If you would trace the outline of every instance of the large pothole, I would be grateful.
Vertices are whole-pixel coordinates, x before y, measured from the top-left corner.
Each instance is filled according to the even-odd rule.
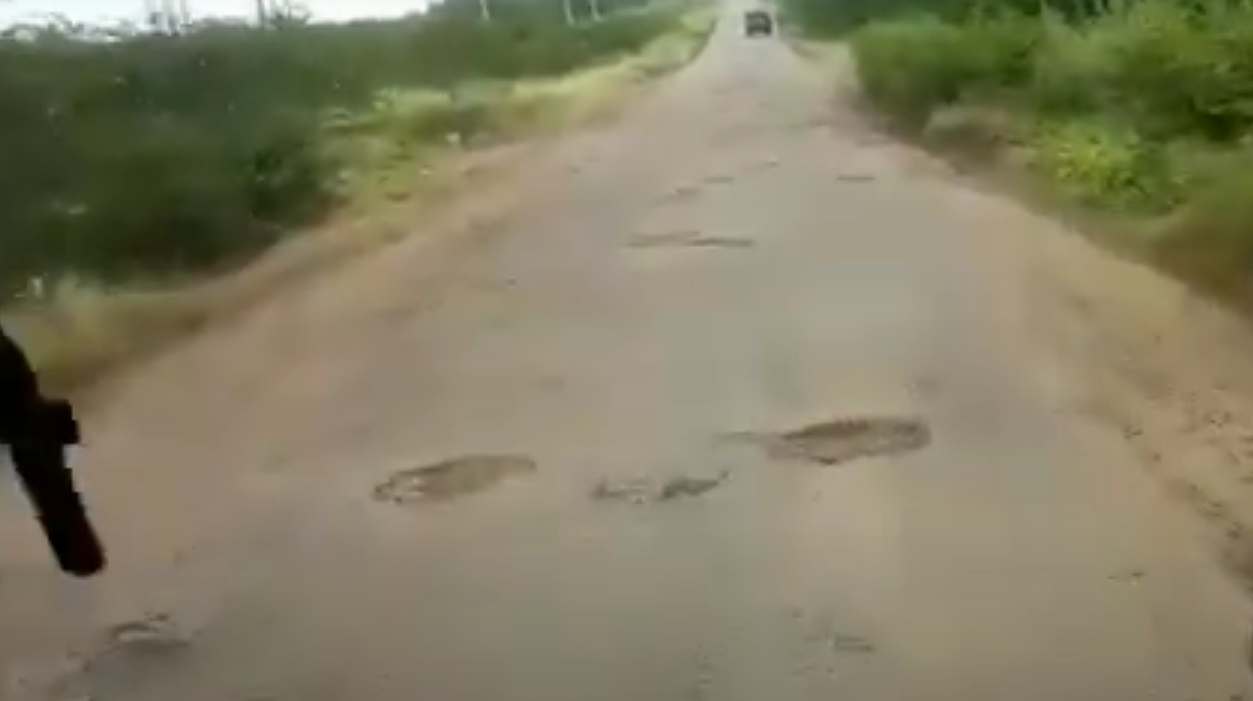
[[[463,456],[397,472],[373,489],[373,498],[378,501],[398,505],[418,505],[430,502],[446,501],[485,490],[509,478],[533,472],[537,469],[536,462],[525,456],[508,454],[494,455],[483,454]]]
[[[732,434],[729,438],[749,441],[762,447],[771,458],[782,460],[800,460],[826,465],[837,465],[861,458],[878,457],[918,450],[927,446],[931,440],[931,429],[924,420],[914,417],[860,417],[815,423],[796,430],[782,433],[765,433],[751,432]]]

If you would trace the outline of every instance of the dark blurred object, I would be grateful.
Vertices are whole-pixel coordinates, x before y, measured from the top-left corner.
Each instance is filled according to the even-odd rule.
[[[74,485],[66,460],[66,447],[78,444],[80,439],[78,426],[70,402],[45,397],[41,394],[36,373],[20,347],[0,327],[0,442],[8,447],[13,465],[62,571],[77,577],[87,577],[103,572],[106,562],[104,550]]]
[[[746,36],[751,37],[759,35],[769,36],[773,34],[774,26],[773,16],[768,12],[764,10],[757,9],[744,12],[745,32]]]

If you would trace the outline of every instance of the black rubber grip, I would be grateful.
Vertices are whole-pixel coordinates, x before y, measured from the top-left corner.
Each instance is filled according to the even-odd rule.
[[[24,442],[12,445],[13,461],[26,493],[35,511],[50,548],[60,568],[66,573],[79,577],[87,577],[103,572],[108,560],[100,539],[89,519],[84,505],[74,486],[71,473],[64,465],[62,449],[32,445]]]

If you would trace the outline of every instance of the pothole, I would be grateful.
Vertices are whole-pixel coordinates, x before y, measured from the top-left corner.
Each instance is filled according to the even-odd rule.
[[[748,248],[755,245],[755,241],[749,238],[735,237],[709,236],[695,230],[683,230],[654,234],[641,234],[633,237],[628,245],[632,248],[640,249],[661,248]]]
[[[187,637],[180,631],[168,614],[155,613],[136,620],[124,622],[110,627],[105,633],[109,651],[122,649],[139,654],[163,654],[184,649],[189,643]]]
[[[378,501],[403,506],[450,500],[487,489],[511,477],[534,472],[537,468],[536,463],[528,457],[519,455],[468,455],[450,459],[433,464],[405,470],[395,473],[373,489],[373,498]]]
[[[701,183],[708,185],[720,185],[732,183],[737,180],[738,175],[734,173],[715,173],[704,177]]]
[[[876,176],[869,173],[849,172],[847,173],[841,173],[836,176],[836,181],[847,183],[866,183],[876,181]]]
[[[877,647],[874,642],[863,636],[837,633],[831,637],[830,642],[831,646],[834,651],[842,653],[863,654],[871,654],[877,652]]]
[[[930,428],[924,420],[913,417],[861,417],[816,423],[797,430],[783,433],[762,433],[752,432],[733,434],[729,438],[749,441],[763,447],[771,458],[781,460],[802,460],[827,465],[836,465],[860,458],[877,457],[918,450],[929,445],[931,438]]]
[[[692,230],[683,230],[660,233],[648,234],[640,234],[633,237],[628,244],[629,247],[643,249],[685,245],[693,239],[700,237],[700,232]]]
[[[636,478],[617,481],[603,480],[597,483],[590,494],[594,501],[631,503],[639,505],[673,501],[699,497],[719,487],[729,479],[730,473],[727,469],[712,477],[695,477],[687,475],[674,476],[659,482],[650,479]]]
[[[164,667],[188,652],[191,647],[191,638],[185,631],[181,630],[167,614],[153,613],[138,619],[114,625],[105,630],[103,645],[99,651],[84,660],[80,671],[93,677],[135,673],[150,666]]]
[[[750,239],[737,237],[700,236],[685,243],[686,247],[709,248],[749,248],[754,246],[755,242]]]
[[[656,201],[662,203],[688,199],[698,194],[702,189],[700,185],[694,184],[688,184],[674,187],[656,198]]]

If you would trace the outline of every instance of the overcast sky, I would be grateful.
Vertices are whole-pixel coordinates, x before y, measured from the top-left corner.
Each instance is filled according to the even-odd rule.
[[[73,20],[82,22],[111,21],[120,19],[139,20],[144,16],[145,0],[0,0],[0,25],[7,25],[20,20],[52,13],[62,14]],[[304,0],[298,4],[309,8],[318,19],[337,20],[360,18],[399,16],[419,9],[427,4],[426,0]],[[254,13],[255,0],[188,0],[195,16],[251,17]]]

